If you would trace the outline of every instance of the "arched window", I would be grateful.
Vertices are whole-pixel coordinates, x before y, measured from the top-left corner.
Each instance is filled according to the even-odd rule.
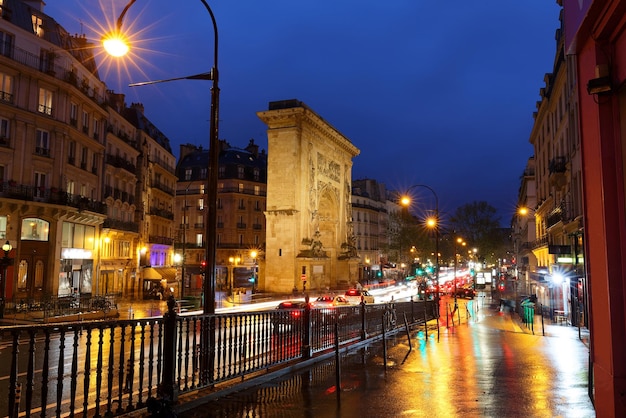
[[[22,220],[21,235],[21,239],[23,240],[44,241],[48,241],[49,229],[49,224],[47,221],[37,218],[26,218]]]

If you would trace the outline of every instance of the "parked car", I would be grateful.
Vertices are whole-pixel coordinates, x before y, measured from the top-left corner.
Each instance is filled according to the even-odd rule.
[[[276,310],[281,311],[272,315],[272,323],[274,332],[278,332],[281,326],[299,327],[302,323],[302,318],[303,312],[307,305],[307,302],[298,300],[288,300],[280,303],[276,308]]]
[[[345,292],[345,297],[350,303],[355,304],[361,303],[362,299],[364,303],[375,303],[374,296],[370,294],[367,290],[354,289],[350,289]]]

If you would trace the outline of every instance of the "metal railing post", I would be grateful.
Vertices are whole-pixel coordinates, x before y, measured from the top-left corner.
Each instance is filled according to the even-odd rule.
[[[176,402],[178,398],[178,388],[176,384],[175,374],[176,368],[175,362],[176,360],[176,350],[177,342],[176,333],[177,315],[175,309],[176,301],[171,294],[167,301],[168,310],[164,315],[163,359],[163,365],[161,381],[159,385],[158,395],[163,401]]]
[[[306,306],[305,304],[304,314],[302,319],[303,323],[302,348],[302,359],[308,359],[312,357],[311,336],[312,338],[311,315],[311,306],[309,302],[309,297],[308,293],[305,297]]]
[[[366,325],[367,327],[366,320],[366,305],[363,299],[359,305],[360,306],[361,322],[361,339],[363,340],[367,339],[367,330]]]

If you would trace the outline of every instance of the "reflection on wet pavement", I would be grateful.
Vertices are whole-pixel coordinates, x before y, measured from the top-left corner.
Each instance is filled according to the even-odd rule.
[[[341,357],[341,392],[337,393],[334,361],[325,361],[303,372],[257,386],[253,389],[223,397],[178,415],[182,418],[201,417],[426,417],[596,417],[587,393],[587,347],[575,337],[576,328],[563,328],[558,336],[533,335],[525,332],[511,320],[510,314],[482,308],[479,315],[459,326],[440,329],[439,342],[436,333],[415,330],[411,333],[412,351],[409,346],[406,334],[399,334],[387,341],[387,369],[384,365],[382,342],[376,342],[363,349],[358,349]]]

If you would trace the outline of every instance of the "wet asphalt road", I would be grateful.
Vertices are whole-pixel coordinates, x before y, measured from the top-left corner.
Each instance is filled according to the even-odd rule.
[[[262,384],[246,391],[228,395],[178,414],[179,418],[214,417],[304,417],[308,418],[389,417],[596,417],[588,393],[588,347],[579,338],[578,328],[562,325],[546,325],[545,336],[536,327],[534,336],[507,312],[501,312],[487,303],[477,312],[469,305],[473,317],[462,316],[460,325],[446,327],[445,317],[440,320],[439,339],[434,322],[427,337],[422,329],[411,332],[412,351],[405,332],[387,340],[387,367],[384,366],[383,346],[381,341],[341,356],[341,392],[337,395],[335,360],[327,360],[309,369]]]

